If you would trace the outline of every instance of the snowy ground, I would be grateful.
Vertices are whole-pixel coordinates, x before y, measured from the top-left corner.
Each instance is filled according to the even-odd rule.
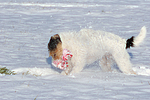
[[[149,31],[150,23],[150,0],[128,0],[124,1],[116,0],[69,0],[27,0],[18,0],[14,1],[10,0],[1,0],[0,3],[0,62],[1,67],[6,67],[17,72],[17,75],[11,75],[7,76],[3,75],[0,76],[0,99],[3,100],[71,100],[88,100],[86,99],[95,100],[106,100],[104,99],[111,100],[115,99],[126,100],[128,99],[133,100],[148,100],[150,97],[150,51],[150,35]],[[48,58],[47,44],[49,40],[50,36],[56,33],[73,30],[78,31],[83,28],[91,28],[97,30],[102,30],[114,33],[124,38],[128,38],[134,35],[138,35],[139,31],[142,26],[146,26],[148,31],[147,36],[143,44],[139,47],[133,48],[128,51],[131,56],[131,60],[133,64],[133,68],[139,75],[126,75],[119,72],[107,73],[109,72],[102,72],[96,63],[86,67],[82,72],[73,76],[63,76],[59,75],[57,71],[53,71],[50,64],[51,58]]]

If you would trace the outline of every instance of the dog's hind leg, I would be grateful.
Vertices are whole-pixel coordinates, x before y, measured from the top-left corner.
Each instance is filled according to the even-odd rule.
[[[121,50],[117,52],[114,53],[116,54],[113,54],[113,56],[119,68],[123,73],[130,74],[137,74],[133,71],[132,66],[132,64],[131,64],[129,55],[126,50]]]
[[[111,71],[111,66],[113,62],[112,57],[112,55],[108,53],[106,53],[99,62],[99,65],[103,71],[107,71],[105,72]]]

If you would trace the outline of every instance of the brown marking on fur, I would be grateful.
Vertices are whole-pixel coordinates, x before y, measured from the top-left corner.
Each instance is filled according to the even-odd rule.
[[[48,48],[50,52],[51,51],[57,48],[57,45],[60,43],[62,43],[59,35],[57,34],[53,36],[52,36],[48,44]]]
[[[63,53],[62,44],[63,43],[59,43],[59,45],[58,43],[56,49],[49,52],[50,56],[52,56],[52,57],[54,60],[61,59]]]
[[[60,37],[57,33],[56,35],[52,36],[48,44],[49,54],[50,57],[51,55],[54,60],[61,59],[63,53],[62,44]]]

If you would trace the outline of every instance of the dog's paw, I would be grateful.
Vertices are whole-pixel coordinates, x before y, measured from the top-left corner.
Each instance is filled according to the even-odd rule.
[[[138,74],[134,71],[132,70],[126,73],[126,72],[123,73],[130,75],[136,75]]]
[[[61,75],[66,75],[65,71],[63,71],[62,70]]]
[[[69,73],[65,71],[63,71],[62,70],[61,75],[69,75]]]
[[[132,70],[131,73],[132,74],[137,75],[137,73],[136,72]]]

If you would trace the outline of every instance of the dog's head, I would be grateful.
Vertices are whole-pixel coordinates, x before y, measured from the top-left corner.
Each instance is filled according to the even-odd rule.
[[[61,59],[63,52],[62,46],[62,42],[59,35],[57,34],[53,36],[52,36],[48,44],[49,54],[49,56],[52,56],[53,60],[56,60]]]

